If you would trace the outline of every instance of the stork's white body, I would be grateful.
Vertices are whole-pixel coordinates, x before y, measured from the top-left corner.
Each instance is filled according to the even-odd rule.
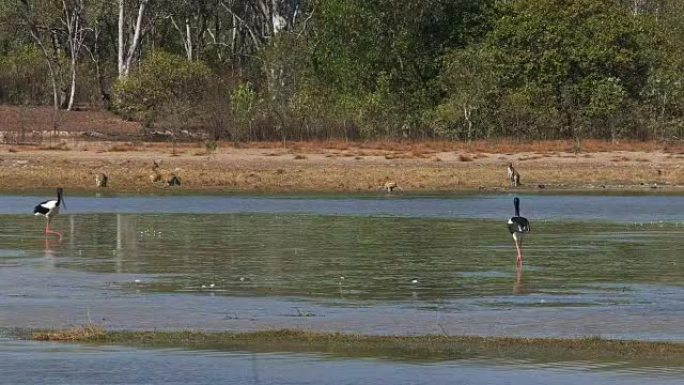
[[[49,200],[40,203],[36,206],[33,211],[34,215],[44,216],[47,220],[45,231],[45,235],[52,234],[58,235],[61,241],[62,234],[58,232],[49,230],[49,226],[52,218],[59,213],[60,207],[63,202],[63,192],[62,188],[57,188],[57,199]]]
[[[55,217],[59,212],[59,206],[57,200],[50,200],[42,202],[38,205],[34,211],[34,215],[41,215],[47,218]],[[44,210],[38,210],[39,207]]]

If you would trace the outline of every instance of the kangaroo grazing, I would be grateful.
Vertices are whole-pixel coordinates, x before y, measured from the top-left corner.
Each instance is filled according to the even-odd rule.
[[[389,181],[384,184],[385,185],[378,187],[381,189],[383,189],[387,191],[385,192],[391,193],[395,188],[401,190],[399,191],[403,191],[403,190],[396,182],[392,181]]]
[[[177,176],[172,174],[172,176],[167,182],[169,186],[180,186],[181,184],[180,178]]]
[[[158,161],[153,161],[152,172],[149,177],[151,182],[156,183],[162,180],[162,176],[158,169],[159,169],[159,163],[156,162]]]
[[[98,173],[95,177],[96,187],[103,187],[101,188],[107,187],[108,180],[108,176],[106,174],[102,173]]]
[[[508,176],[509,182],[511,187],[516,187],[520,185],[520,175],[517,170],[516,171],[512,164],[513,163],[509,163],[508,168]]]

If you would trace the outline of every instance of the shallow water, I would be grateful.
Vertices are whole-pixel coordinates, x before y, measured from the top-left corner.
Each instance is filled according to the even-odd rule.
[[[587,336],[665,340],[684,340],[680,321],[684,315],[684,288],[682,284],[682,197],[523,196],[523,214],[531,219],[533,232],[525,242],[525,267],[517,271],[514,264],[515,252],[505,225],[511,206],[511,196],[474,196],[392,199],[226,197],[68,198],[69,209],[56,218],[53,227],[67,233],[62,243],[41,235],[42,219],[13,213],[26,209],[36,198],[0,196],[0,207],[9,214],[0,215],[0,327],[60,327],[95,320],[106,327],[123,329],[182,328],[249,330],[284,327],[383,334],[455,334],[574,337]]]
[[[39,199],[34,197],[0,196],[0,329],[17,327],[58,328],[92,322],[110,329],[240,331],[286,328],[336,332],[415,335],[433,334],[544,337],[600,336],[607,338],[684,341],[684,295],[681,234],[684,230],[684,197],[522,196],[522,213],[532,221],[533,232],[525,241],[525,264],[522,270],[515,269],[515,250],[504,223],[511,214],[511,196],[483,196],[382,198],[163,197],[67,198],[68,208],[53,222],[53,228],[66,232],[62,242],[42,236],[43,220],[26,214]],[[469,360],[428,365],[307,355],[258,355],[42,344],[0,339],[0,372],[7,383],[267,383],[497,383],[528,384],[543,383],[660,384],[681,383],[681,368],[629,368],[597,362],[545,364]],[[259,362],[257,378],[253,368]]]
[[[543,365],[525,362],[492,361],[477,359],[469,359],[432,363],[397,362],[380,359],[345,359],[313,354],[254,354],[238,352],[190,351],[168,349],[146,350],[111,346],[107,347],[27,342],[0,338],[0,382],[14,385],[29,384],[188,384],[449,384],[500,384],[523,385],[548,384],[558,385],[571,384],[635,385],[640,384],[667,385],[682,384],[682,370],[659,368],[624,368],[587,362],[570,362]]]
[[[424,218],[470,218],[500,220],[512,214],[512,195],[465,195],[428,197],[416,196],[381,196],[354,198],[342,196],[275,197],[263,196],[193,196],[73,197],[67,196],[68,213],[77,214],[111,213],[132,214],[143,214],[184,213],[188,214],[229,213],[296,214],[366,216],[398,216]],[[525,216],[537,219],[553,219],[647,223],[663,221],[684,222],[684,196],[655,196],[643,195],[621,196],[583,195],[522,195],[522,211]],[[52,198],[29,196],[0,196],[0,214],[21,214],[30,213],[34,205],[43,200]]]

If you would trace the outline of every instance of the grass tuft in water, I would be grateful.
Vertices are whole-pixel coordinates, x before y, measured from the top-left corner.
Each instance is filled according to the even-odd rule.
[[[379,357],[416,360],[448,360],[486,357],[491,359],[522,360],[537,362],[552,362],[588,360],[595,361],[627,362],[637,365],[684,366],[684,343],[610,340],[597,337],[569,339],[457,336],[374,336],[336,333],[322,333],[287,329],[244,333],[223,332],[209,333],[185,331],[173,332],[161,332],[107,331],[91,326],[72,329],[54,332],[46,331],[30,333],[32,339],[46,341],[58,341],[160,348],[177,348],[224,351],[287,352],[321,353],[351,357]]]
[[[86,325],[67,329],[52,331],[37,331],[32,333],[30,337],[34,340],[43,341],[57,341],[76,342],[85,341],[100,338],[106,334],[105,330],[95,325]]]

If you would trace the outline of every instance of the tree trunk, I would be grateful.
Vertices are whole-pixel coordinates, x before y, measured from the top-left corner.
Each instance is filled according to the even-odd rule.
[[[119,45],[118,49],[119,61],[119,79],[127,77],[130,71],[133,58],[135,57],[140,41],[142,29],[142,21],[146,6],[149,0],[141,0],[135,25],[133,38],[126,52],[124,48],[125,44],[123,37],[124,21],[124,0],[119,0]]]
[[[70,71],[71,77],[68,95],[68,101],[66,105],[66,110],[72,110],[75,97],[78,59],[85,35],[82,23],[82,14],[84,10],[84,3],[80,0],[71,3],[71,7],[68,6],[66,0],[62,0],[64,17],[63,22],[66,27],[67,33],[67,42],[71,59],[70,64]]]
[[[118,50],[117,57],[118,71],[119,77],[122,77],[124,72],[124,18],[124,0],[119,0],[119,8],[118,31]]]

